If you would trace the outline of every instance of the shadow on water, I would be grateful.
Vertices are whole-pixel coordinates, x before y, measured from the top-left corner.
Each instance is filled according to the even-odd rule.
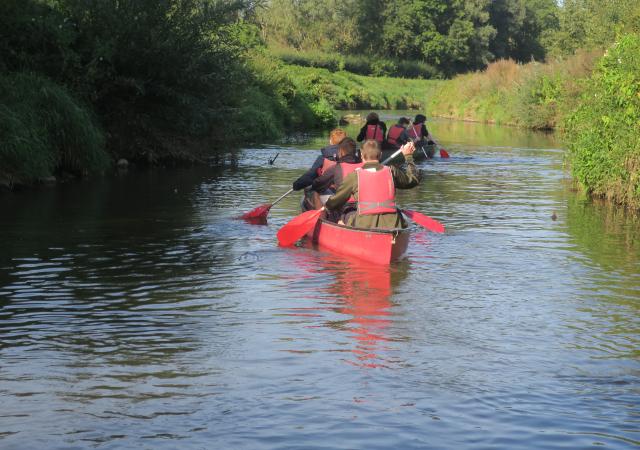
[[[401,206],[426,213],[446,224],[447,234],[431,234],[414,225],[407,260],[389,267],[372,266],[309,247],[279,248],[275,238],[277,230],[300,211],[300,193],[288,196],[270,210],[266,225],[254,226],[232,218],[278,197],[309,167],[328,138],[326,133],[299,136],[285,144],[243,148],[232,165],[132,172],[128,175],[0,196],[0,396],[0,448],[134,447],[159,449],[186,448],[437,448],[522,450],[637,446],[639,423],[638,312],[640,293],[639,223],[618,210],[587,203],[567,189],[561,154],[551,136],[508,128],[433,120],[427,125],[452,154],[452,159],[420,162],[426,180],[417,188],[397,193]],[[390,126],[393,116],[416,114],[400,111],[382,115]]]

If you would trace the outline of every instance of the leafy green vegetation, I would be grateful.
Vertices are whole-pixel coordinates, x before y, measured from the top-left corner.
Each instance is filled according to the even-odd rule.
[[[581,91],[581,80],[589,75],[598,56],[598,52],[581,52],[563,60],[545,64],[539,63],[519,64],[512,60],[501,60],[489,65],[485,71],[460,75],[444,83],[430,98],[428,109],[430,113],[438,116],[519,126],[536,129],[552,129],[557,127],[564,115],[574,107]]]
[[[362,76],[343,71],[334,73],[324,69],[318,69],[295,66],[287,66],[286,70],[290,73],[298,90],[307,93],[316,101],[325,100],[333,107],[339,109],[369,108],[374,109],[421,109],[426,105],[427,99],[443,82],[436,80],[417,80],[382,77],[375,78]]]
[[[569,156],[573,175],[589,193],[623,204],[640,209],[640,34],[630,34],[620,38],[607,52],[588,81],[578,107],[566,119],[566,138],[569,148]]]
[[[104,170],[109,164],[109,158],[104,149],[104,137],[88,109],[75,100],[67,91],[41,76],[19,73],[0,76],[0,177],[10,184],[30,182],[50,176],[55,170],[76,174],[90,171],[94,172]]]
[[[373,76],[387,76],[413,78],[423,78],[428,79],[441,77],[441,73],[433,67],[423,62],[399,59],[374,58],[358,55],[342,55],[338,53],[329,53],[317,50],[309,50],[301,51],[283,47],[269,47],[270,54],[287,64],[308,67],[323,68],[332,72],[345,71],[360,75]]]
[[[482,0],[452,1],[430,0],[327,0],[320,2],[313,0],[271,0],[268,7],[257,11],[258,22],[269,46],[287,62],[308,65],[336,70],[344,69],[363,74],[427,77],[433,77],[480,69],[493,60],[501,58],[512,58],[519,61],[542,60],[546,53],[546,43],[558,23],[558,6],[554,0]],[[350,64],[354,55],[360,63]]]

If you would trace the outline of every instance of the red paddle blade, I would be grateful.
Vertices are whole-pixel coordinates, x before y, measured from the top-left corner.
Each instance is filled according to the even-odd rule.
[[[267,219],[266,218],[273,204],[263,204],[244,214],[238,218],[245,220],[252,221],[263,219]]]
[[[288,246],[293,244],[302,237],[314,227],[323,210],[309,210],[295,217],[282,227],[277,233],[277,238],[280,246]]]
[[[402,212],[414,222],[433,232],[440,233],[444,233],[445,229],[444,225],[436,220],[430,217],[415,211],[409,210],[403,210]]]
[[[440,157],[443,158],[449,158],[450,156],[447,151],[444,148],[440,148],[439,153],[440,151]]]

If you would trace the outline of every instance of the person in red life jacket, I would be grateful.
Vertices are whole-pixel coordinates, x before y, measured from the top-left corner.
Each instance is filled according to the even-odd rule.
[[[425,153],[429,158],[433,157],[434,150],[429,147],[435,144],[430,135],[425,123],[427,119],[423,114],[417,114],[414,119],[413,124],[409,125],[407,133],[409,138],[413,141],[418,151],[425,151]]]
[[[366,123],[361,129],[357,137],[357,141],[361,142],[365,140],[374,140],[378,142],[382,145],[385,139],[387,129],[385,123],[379,120],[378,114],[374,112],[370,112],[366,118]]]
[[[339,144],[338,153],[338,160],[336,165],[328,169],[320,176],[313,181],[312,188],[315,192],[313,205],[315,210],[321,208],[329,196],[334,194],[342,183],[344,178],[350,173],[363,166],[363,164],[356,155],[356,144],[354,140],[347,137]],[[335,222],[339,216],[335,216]]]
[[[330,145],[321,149],[321,155],[317,157],[309,170],[292,183],[292,188],[296,191],[303,189],[310,186],[315,178],[322,174],[322,172],[335,163],[339,143],[347,136],[345,131],[339,128],[330,131],[329,142]]]
[[[409,136],[407,132],[406,128],[410,123],[409,118],[401,117],[398,121],[398,123],[393,125],[389,130],[387,135],[387,139],[385,142],[384,148],[394,150],[396,150],[409,141]]]
[[[381,147],[377,141],[369,140],[363,144],[361,151],[363,166],[346,176],[335,194],[329,198],[325,204],[325,210],[334,211],[341,209],[352,196],[357,202],[357,210],[345,214],[342,220],[345,225],[361,228],[382,228],[386,229],[395,228],[406,228],[408,224],[395,206],[395,188],[406,189],[419,185],[419,174],[413,161],[413,153],[416,147],[410,142],[401,147],[406,161],[406,170],[393,166],[383,166],[379,161],[381,154]]]

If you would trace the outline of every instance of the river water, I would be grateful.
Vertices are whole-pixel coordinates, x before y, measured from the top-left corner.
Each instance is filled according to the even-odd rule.
[[[299,198],[291,195],[273,208],[266,227],[234,220],[235,215],[278,197],[310,165],[327,136],[293,136],[280,145],[244,149],[206,167],[122,173],[116,176],[0,196],[0,449],[124,448],[161,449],[247,448],[386,449],[535,449],[634,448],[640,444],[640,222],[616,209],[588,202],[574,191],[563,167],[563,152],[553,137],[514,129],[443,121],[428,124],[452,158],[420,163],[425,177],[420,187],[399,193],[399,204],[434,217],[448,226],[445,235],[430,234],[414,225],[407,259],[390,267],[375,267],[308,247],[277,248],[275,234],[299,209]],[[274,166],[266,163],[278,153]]]

